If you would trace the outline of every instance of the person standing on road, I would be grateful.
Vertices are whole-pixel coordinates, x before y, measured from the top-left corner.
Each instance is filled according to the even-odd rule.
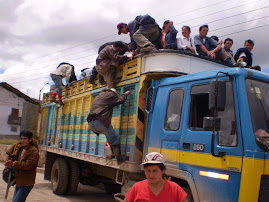
[[[112,115],[114,107],[120,104],[123,104],[127,98],[127,96],[132,92],[128,91],[127,91],[120,96],[118,96],[116,89],[112,88],[110,89],[106,89],[102,90],[100,94],[96,97],[92,106],[89,114],[87,118],[87,120],[90,126],[91,130],[98,134],[101,133],[105,135],[117,160],[118,164],[120,164],[124,162],[125,161],[125,157],[121,156],[120,143],[120,136],[116,133],[111,124]]]
[[[20,142],[15,144],[8,148],[7,152],[8,156],[8,160],[5,162],[5,166],[9,168],[14,168],[16,185],[13,198],[13,202],[21,202],[25,201],[28,195],[32,189],[35,183],[36,173],[36,169],[38,164],[39,158],[39,154],[37,141],[33,137],[33,133],[29,131],[22,131],[20,134]]]
[[[188,202],[187,194],[179,185],[174,182],[164,179],[165,171],[165,164],[164,166],[165,161],[163,157],[160,153],[156,152],[151,153],[147,154],[142,164],[145,172],[146,180],[141,181],[136,183],[129,191],[126,195],[124,202],[134,202],[143,201],[158,202],[162,201],[177,202]]]

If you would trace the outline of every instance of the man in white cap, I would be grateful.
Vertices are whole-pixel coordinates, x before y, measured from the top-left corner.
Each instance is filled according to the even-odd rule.
[[[96,97],[88,115],[87,120],[90,126],[91,130],[98,134],[101,133],[105,135],[116,158],[118,163],[119,164],[123,163],[126,159],[121,155],[120,144],[120,136],[116,133],[111,124],[112,115],[114,107],[120,104],[123,104],[127,98],[127,96],[132,92],[128,91],[127,91],[120,96],[118,96],[116,89],[112,88],[110,89],[106,89],[102,90],[98,96]]]
[[[167,201],[172,202],[188,202],[186,192],[177,184],[164,178],[166,166],[164,165],[165,161],[163,157],[160,153],[156,152],[151,153],[147,154],[142,164],[145,172],[146,180],[141,181],[136,183],[129,191],[126,195],[124,202],[148,201],[153,202]]]

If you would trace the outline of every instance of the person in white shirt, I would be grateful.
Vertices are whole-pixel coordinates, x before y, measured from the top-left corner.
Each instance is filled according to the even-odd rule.
[[[64,63],[64,62],[59,64],[55,71],[50,74],[50,75],[52,79],[55,84],[55,89],[53,93],[52,94],[51,102],[59,103],[59,104],[63,105],[62,98],[62,79],[66,77],[66,81],[67,85],[70,85],[72,82],[77,80],[74,70],[74,66],[68,63]],[[56,96],[58,95],[59,102],[56,101]]]
[[[191,29],[189,26],[184,25],[183,27],[182,25],[182,36],[178,37],[177,40],[177,46],[179,50],[184,50],[184,51],[192,53],[197,54],[195,44],[194,46],[194,41],[192,37],[190,37]]]
[[[85,79],[91,76],[92,72],[92,68],[85,68],[81,70],[80,80]]]

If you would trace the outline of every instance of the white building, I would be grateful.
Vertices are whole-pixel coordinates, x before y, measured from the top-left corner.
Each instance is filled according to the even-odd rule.
[[[31,98],[10,85],[4,82],[1,82],[0,85],[0,137],[15,138],[17,138],[21,130],[21,119],[23,115],[23,107],[26,103],[30,103],[35,105],[35,106],[39,104],[37,100]]]

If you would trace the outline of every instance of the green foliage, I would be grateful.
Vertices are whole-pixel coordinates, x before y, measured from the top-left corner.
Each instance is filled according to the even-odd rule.
[[[0,144],[7,145],[11,145],[19,141],[20,140],[14,139],[9,139],[3,138],[5,139],[0,139]]]

